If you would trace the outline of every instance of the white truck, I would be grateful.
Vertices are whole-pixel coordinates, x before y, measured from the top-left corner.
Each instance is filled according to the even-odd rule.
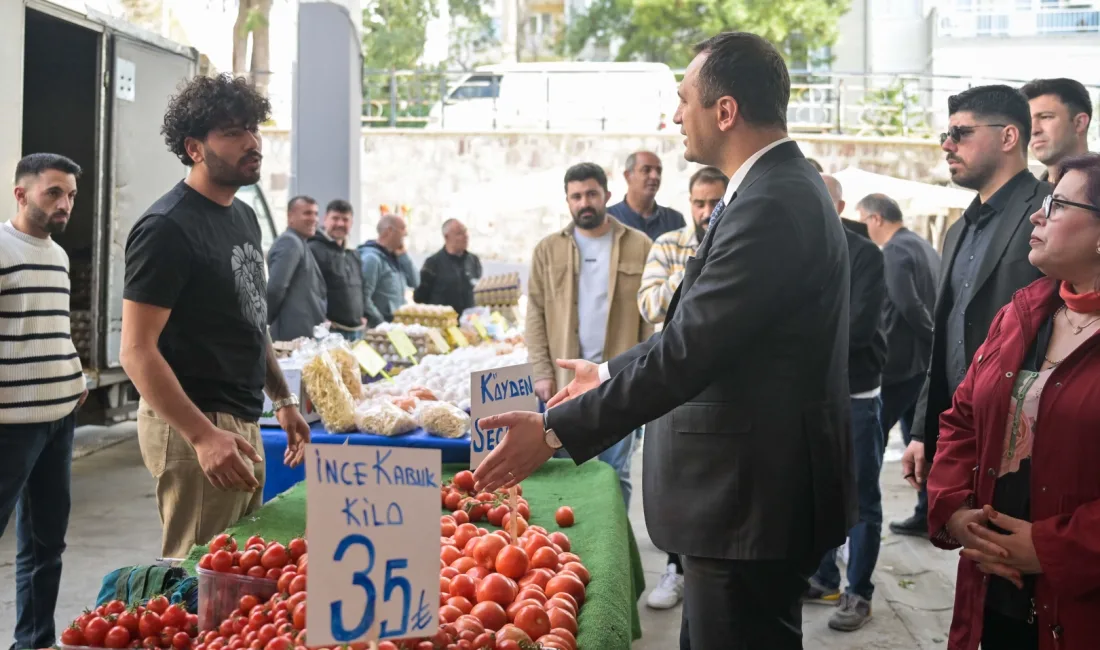
[[[167,149],[160,130],[168,100],[182,82],[198,74],[198,52],[91,9],[78,0],[0,0],[0,113],[0,173],[10,179],[19,158],[34,152],[52,152],[68,156],[84,168],[77,199],[67,231],[55,238],[70,257],[72,333],[92,392],[79,420],[81,424],[111,423],[131,416],[138,397],[119,363],[125,243],[130,229],[147,207],[185,175],[186,169]],[[273,221],[259,187],[242,188],[241,196],[256,209],[263,230],[265,250],[275,236]],[[0,221],[9,219],[14,206],[10,201]]]

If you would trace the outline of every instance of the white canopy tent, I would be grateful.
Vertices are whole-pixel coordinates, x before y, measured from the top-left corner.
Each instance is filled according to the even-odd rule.
[[[843,217],[858,219],[856,204],[864,197],[872,193],[882,193],[897,201],[907,219],[920,215],[945,214],[952,209],[964,209],[969,206],[975,195],[972,191],[897,178],[865,171],[854,167],[848,167],[832,175],[841,183],[846,204]]]

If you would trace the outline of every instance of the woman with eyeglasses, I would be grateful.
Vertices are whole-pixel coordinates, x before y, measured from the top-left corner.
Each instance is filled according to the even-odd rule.
[[[1012,301],[999,312],[954,397],[952,409],[942,415],[937,453],[928,480],[930,538],[944,550],[962,547],[948,650],[1004,649],[1093,650],[1100,647],[1100,338],[1096,334],[1100,327],[1100,155],[1090,154],[1066,160],[1061,166],[1059,182],[1041,210],[1030,217],[1034,225],[1029,260],[1047,276],[1014,294]]]

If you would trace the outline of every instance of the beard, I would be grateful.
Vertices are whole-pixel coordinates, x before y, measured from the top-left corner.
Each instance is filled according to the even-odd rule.
[[[951,179],[957,186],[973,190],[978,190],[986,185],[996,171],[996,163],[992,161],[975,161],[969,164],[959,158],[954,159],[962,163],[966,166],[954,168],[951,172]]]
[[[58,218],[70,216],[63,212],[56,212],[51,215],[28,199],[27,216],[31,222],[44,231],[51,235],[55,235],[63,233],[67,227],[68,219],[62,219]]]
[[[262,160],[261,154],[257,151],[252,151],[244,155],[234,164],[220,157],[209,148],[204,145],[204,163],[208,169],[211,180],[216,184],[227,187],[239,187],[256,184],[260,179],[260,166],[258,165],[254,171],[247,167],[248,163],[258,159]]]
[[[584,230],[593,230],[602,226],[606,218],[606,211],[589,208],[585,208],[577,213],[572,215],[573,220],[577,228]]]
[[[708,227],[703,225],[700,223],[696,223],[695,228],[697,243],[701,243],[707,231]]]

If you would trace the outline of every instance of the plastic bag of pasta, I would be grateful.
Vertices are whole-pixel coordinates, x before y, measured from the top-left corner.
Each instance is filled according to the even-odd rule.
[[[439,401],[421,401],[417,407],[416,415],[421,427],[431,435],[448,438],[460,438],[468,432],[470,425],[470,416],[462,410],[447,402]]]
[[[407,433],[417,428],[417,421],[413,416],[387,399],[379,399],[365,402],[355,411],[355,423],[359,432],[387,436],[394,436]]]
[[[347,432],[354,431],[356,427],[355,414],[356,401],[341,378],[341,373],[329,350],[321,350],[303,365],[302,378],[314,407],[319,414],[326,430],[333,432]]]

